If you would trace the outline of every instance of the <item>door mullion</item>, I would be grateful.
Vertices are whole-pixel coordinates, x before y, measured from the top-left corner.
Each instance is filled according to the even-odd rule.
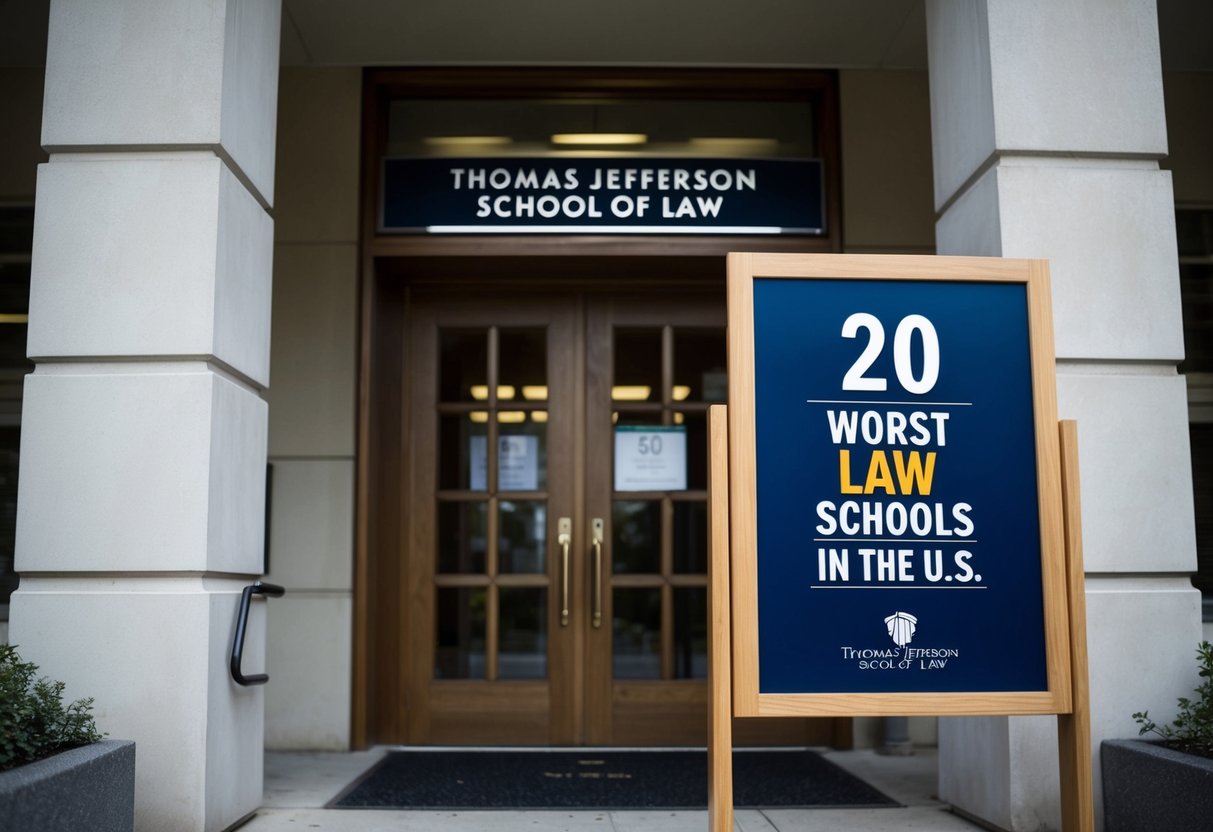
[[[495,580],[498,573],[499,560],[498,509],[497,487],[498,481],[498,439],[497,396],[499,380],[499,330],[497,326],[490,326],[487,335],[487,390],[488,419],[486,437],[486,478],[485,487],[488,493],[486,530],[485,567],[489,582],[486,593],[485,626],[485,676],[488,681],[497,681],[499,674],[499,595]]]
[[[485,487],[490,495],[495,494],[497,490],[498,474],[497,468],[498,462],[498,398],[499,330],[497,326],[490,326],[487,335],[487,396],[486,400],[488,415],[486,437],[486,480]],[[495,557],[496,546],[494,541],[490,539],[488,549],[490,558]]]
[[[673,679],[675,672],[673,595],[669,580],[673,572],[673,509],[671,497],[667,493],[661,497],[660,567],[663,580],[661,591],[661,678],[666,681]],[[662,355],[660,400],[662,404],[661,425],[673,424],[672,397],[674,370],[674,346],[673,327],[665,324],[661,331]]]
[[[486,680],[495,682],[499,676],[499,616],[499,589],[497,584],[498,570],[498,525],[499,521],[498,500],[497,496],[492,496],[487,500],[486,545],[486,568],[489,585],[486,590],[486,621],[485,650]],[[496,448],[495,443],[488,447]]]
[[[673,403],[672,395],[674,371],[673,330],[672,326],[667,325],[662,327],[661,336],[662,347],[661,378],[662,387],[659,399],[663,407],[662,424],[671,424],[670,408]]]
[[[661,499],[661,574],[662,578],[661,591],[661,678],[668,681],[674,678],[675,665],[674,640],[673,590],[670,581],[673,570],[673,511],[672,500],[667,496]]]
[[[485,651],[486,681],[496,681],[499,676],[499,589],[495,582],[489,584],[486,594],[486,638]]]

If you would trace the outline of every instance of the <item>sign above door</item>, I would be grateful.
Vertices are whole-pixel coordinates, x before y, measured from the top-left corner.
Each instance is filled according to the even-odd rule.
[[[444,234],[774,234],[821,235],[826,232],[822,164],[818,159],[803,159],[623,157],[604,155],[572,158],[530,157],[387,158],[383,162],[378,230],[382,233]]]

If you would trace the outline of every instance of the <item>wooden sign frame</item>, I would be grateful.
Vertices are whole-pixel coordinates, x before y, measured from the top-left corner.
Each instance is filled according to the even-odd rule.
[[[1082,558],[1078,491],[1076,426],[1071,421],[1058,426],[1048,268],[1046,261],[922,256],[746,254],[728,255],[728,333],[730,405],[712,407],[709,416],[709,485],[711,566],[709,688],[710,828],[732,829],[731,717],[830,716],[1058,715],[1065,830],[1090,830],[1093,825]],[[754,279],[785,279],[1010,282],[1026,287],[1043,604],[1046,689],[1001,691],[761,693],[759,689],[757,466],[755,396]]]
[[[1069,667],[1062,518],[1053,351],[1047,266],[1043,261],[978,258],[736,254],[729,257],[729,441],[733,638],[733,702],[737,716],[925,715],[930,714],[1048,714],[1069,711]],[[1047,690],[1025,692],[879,693],[759,693],[758,569],[755,426],[754,280],[758,278],[912,281],[998,281],[1024,284],[1027,291],[1036,448]]]

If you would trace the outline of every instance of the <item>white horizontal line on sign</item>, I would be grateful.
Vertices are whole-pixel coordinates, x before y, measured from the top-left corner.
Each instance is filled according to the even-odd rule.
[[[938,543],[972,544],[978,542],[976,539],[961,538],[939,539],[893,538],[813,538],[813,542],[846,543],[878,543],[901,544]]]
[[[506,233],[511,234],[616,234],[620,233],[635,234],[771,234],[794,233],[819,233],[821,229],[786,229],[779,227],[755,226],[658,226],[601,225],[525,226],[501,225],[433,225],[425,227],[426,233],[473,234]]]
[[[806,400],[806,403],[837,404],[872,405],[918,405],[941,406],[972,406],[973,402],[946,402],[910,401],[883,401],[851,400]]]
[[[879,586],[861,585],[810,585],[810,589],[857,590],[986,590],[988,586],[941,586],[883,585]]]

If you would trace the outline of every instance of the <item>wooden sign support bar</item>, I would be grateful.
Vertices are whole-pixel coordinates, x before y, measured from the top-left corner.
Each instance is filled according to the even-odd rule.
[[[708,701],[709,829],[733,831],[732,734],[731,611],[729,569],[729,534],[727,408],[723,405],[712,405],[708,415],[709,453],[709,602]]]
[[[1084,573],[1081,528],[1077,425],[1073,419],[1059,422],[1060,433],[1061,467],[1065,530],[1072,700],[1072,713],[1058,715],[1058,737],[1063,831],[1091,832],[1094,827],[1092,752],[1091,748]]]

